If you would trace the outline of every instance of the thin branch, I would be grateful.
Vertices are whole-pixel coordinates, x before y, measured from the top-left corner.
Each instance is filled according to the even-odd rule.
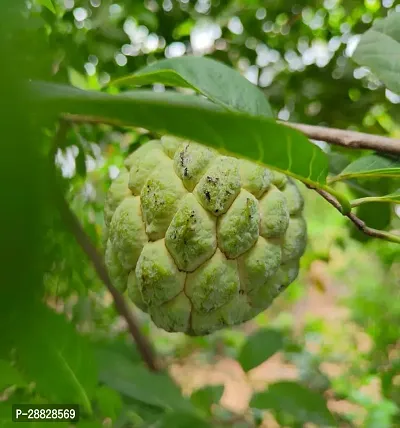
[[[118,312],[125,320],[131,335],[136,343],[144,361],[150,370],[155,371],[159,370],[153,350],[148,340],[141,333],[135,319],[124,298],[121,294],[113,285],[107,271],[102,258],[97,251],[96,247],[92,243],[76,217],[65,200],[62,199],[60,211],[64,221],[70,229],[79,245],[92,262],[95,269],[99,277],[107,287],[113,298],[115,306]]]
[[[156,357],[149,341],[141,333],[136,320],[132,312],[129,308],[122,294],[114,287],[102,258],[86,233],[75,214],[72,211],[59,189],[55,184],[56,180],[54,180],[55,196],[62,219],[74,236],[78,244],[87,255],[92,262],[98,276],[106,286],[113,298],[114,304],[118,313],[125,319],[130,333],[135,342],[142,357],[150,370],[155,371],[159,370]],[[55,142],[52,152],[52,165],[54,165],[54,155],[57,151],[57,147],[62,146],[63,142],[68,130],[69,124],[64,121],[60,121],[59,127],[55,137]]]
[[[396,235],[383,231],[372,228],[366,225],[364,221],[363,221],[352,212],[348,213],[343,213],[340,203],[330,194],[324,190],[320,189],[307,185],[307,187],[314,190],[319,194],[326,200],[334,207],[346,217],[350,219],[360,231],[369,236],[388,241],[398,243],[400,244],[400,235]]]
[[[374,150],[378,152],[400,155],[400,140],[386,137],[347,130],[302,124],[279,121],[281,124],[298,130],[310,138],[345,147],[352,149],[361,149]]]

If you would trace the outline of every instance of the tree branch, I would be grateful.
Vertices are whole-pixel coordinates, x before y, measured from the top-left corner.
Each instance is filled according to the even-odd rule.
[[[324,190],[314,187],[310,185],[305,185],[309,188],[316,191],[319,194],[326,200],[334,207],[346,217],[350,219],[360,231],[369,236],[388,241],[398,243],[400,244],[400,234],[399,236],[383,231],[371,228],[366,225],[364,221],[359,218],[352,212],[345,214],[342,211],[340,203],[330,194]]]
[[[123,296],[113,285],[107,271],[102,258],[97,251],[96,247],[92,243],[76,217],[65,200],[60,201],[60,212],[65,223],[71,231],[79,245],[92,262],[95,269],[99,277],[106,286],[113,298],[115,306],[118,312],[125,320],[131,335],[138,346],[138,349],[149,369],[153,371],[158,371],[158,367],[153,350],[149,342],[141,333],[131,310],[129,309]]]
[[[55,184],[58,180],[54,180],[55,192],[55,197],[62,219],[73,235],[79,245],[92,262],[98,276],[106,286],[113,298],[114,304],[118,313],[125,319],[130,333],[135,342],[144,361],[150,370],[155,371],[159,370],[156,357],[149,341],[142,335],[132,312],[129,308],[122,294],[114,287],[102,258],[86,233],[75,214],[71,210],[67,202],[64,198],[60,190]],[[68,130],[68,124],[64,121],[60,121],[58,130],[55,137],[55,143],[51,154],[52,158],[52,166],[54,169],[54,156],[58,147],[62,145]]]
[[[347,130],[302,124],[279,121],[282,124],[300,131],[308,137],[313,139],[318,140],[352,149],[359,149],[374,150],[378,152],[400,155],[400,140],[386,137]]]

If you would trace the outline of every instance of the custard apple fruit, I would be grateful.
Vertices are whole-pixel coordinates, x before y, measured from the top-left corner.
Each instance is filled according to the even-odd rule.
[[[236,325],[251,319],[268,307],[272,302],[298,275],[300,259],[304,252],[307,240],[306,224],[302,215],[303,199],[294,181],[282,174],[246,160],[225,156],[205,146],[168,137],[148,142],[131,154],[125,161],[125,169],[112,183],[105,202],[106,246],[106,264],[113,283],[121,292],[125,292],[138,308],[148,313],[157,326],[169,332],[183,332],[189,335],[205,335],[224,327]]]

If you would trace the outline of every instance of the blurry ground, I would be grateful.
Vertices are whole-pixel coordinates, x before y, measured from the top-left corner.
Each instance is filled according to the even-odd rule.
[[[219,358],[215,364],[209,365],[201,365],[194,355],[185,361],[171,366],[171,373],[178,383],[182,385],[184,392],[188,393],[205,385],[225,384],[225,390],[220,404],[236,413],[244,413],[248,407],[252,389],[256,391],[264,389],[267,384],[281,380],[293,380],[298,379],[298,370],[294,365],[284,362],[281,354],[276,354],[263,364],[246,374],[242,371],[240,365],[234,360],[224,357]],[[303,298],[291,308],[296,320],[296,330],[300,335],[306,318],[310,316],[323,319],[337,327],[337,333],[340,334],[341,327],[345,322],[347,331],[351,328],[346,309],[338,302],[338,298],[345,290],[343,285],[335,282],[328,272],[325,262],[316,261],[311,265],[308,276],[307,290]],[[356,409],[353,404],[343,401],[337,401],[329,399],[329,407],[333,410],[343,413],[356,410],[359,414],[363,409]],[[320,369],[330,377],[334,377],[341,373],[345,367],[330,363],[323,363]],[[368,337],[354,328],[354,339],[358,341],[358,349],[365,349],[369,347]],[[269,417],[262,426],[274,428],[280,426]],[[380,393],[377,387],[371,386],[366,393],[372,397]],[[311,352],[316,351],[317,344],[309,342],[307,346]],[[245,327],[252,331],[252,324],[248,323]]]

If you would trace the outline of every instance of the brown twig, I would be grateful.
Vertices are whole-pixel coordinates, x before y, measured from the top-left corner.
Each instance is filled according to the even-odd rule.
[[[314,190],[326,200],[334,207],[346,217],[350,219],[360,231],[369,236],[397,243],[400,243],[400,234],[399,236],[380,230],[375,229],[368,226],[358,217],[352,212],[345,214],[343,214],[340,203],[329,193],[324,190],[316,188],[310,185],[307,185],[308,188]]]
[[[59,188],[55,185],[55,196],[60,214],[64,222],[71,232],[79,245],[92,262],[98,276],[106,286],[112,296],[117,311],[126,321],[129,331],[136,344],[141,355],[150,370],[155,371],[159,370],[156,357],[149,341],[141,333],[136,320],[132,312],[129,308],[122,294],[114,287],[102,258],[86,233],[75,214],[72,211],[63,196]],[[52,152],[52,164],[54,164],[54,156],[58,147],[62,146],[69,127],[68,123],[64,121],[60,121],[59,127],[55,137],[55,142]]]
[[[279,123],[300,131],[308,137],[313,139],[318,140],[352,149],[359,149],[374,150],[378,152],[400,155],[400,140],[386,137],[347,130],[302,124],[280,121]]]
[[[118,312],[125,320],[131,335],[136,343],[144,361],[150,370],[154,371],[158,371],[158,367],[153,350],[149,342],[141,333],[134,317],[131,311],[128,307],[124,298],[120,293],[113,285],[107,271],[102,258],[97,251],[96,247],[92,243],[76,217],[65,200],[62,199],[60,211],[64,221],[68,226],[80,246],[92,262],[95,269],[99,277],[107,287],[113,298],[115,306]]]

